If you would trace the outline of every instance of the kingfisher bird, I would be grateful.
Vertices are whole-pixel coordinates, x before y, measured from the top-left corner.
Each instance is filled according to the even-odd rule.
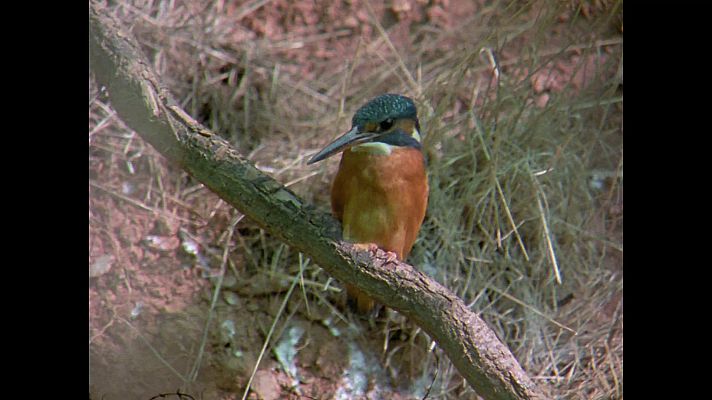
[[[350,130],[330,143],[306,163],[314,164],[342,151],[342,157],[331,191],[332,212],[342,224],[344,240],[372,249],[374,245],[388,252],[402,261],[406,259],[414,243],[425,216],[429,189],[424,155],[422,151],[421,134],[416,105],[412,99],[398,94],[383,94],[369,101],[354,113]],[[374,309],[375,301],[351,285],[346,285],[348,305],[360,314],[370,314]]]

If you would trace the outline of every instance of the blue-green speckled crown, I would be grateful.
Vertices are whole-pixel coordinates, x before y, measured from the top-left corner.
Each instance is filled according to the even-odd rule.
[[[379,122],[389,118],[397,119],[400,118],[416,118],[417,114],[417,110],[415,104],[412,99],[398,94],[383,94],[371,100],[359,109],[354,115],[352,119],[352,126],[363,125],[370,121],[375,122]]]

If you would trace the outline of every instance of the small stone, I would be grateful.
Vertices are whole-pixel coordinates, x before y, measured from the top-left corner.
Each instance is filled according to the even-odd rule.
[[[549,100],[550,97],[548,93],[544,93],[536,97],[535,103],[538,108],[544,108],[547,104]]]
[[[276,400],[280,398],[281,390],[280,386],[274,373],[268,370],[259,370],[256,374],[252,385],[252,389],[257,395],[259,399],[266,400]]]
[[[144,240],[144,244],[150,248],[156,250],[165,252],[170,251],[177,249],[180,244],[180,242],[178,238],[174,236],[167,236],[147,235]]]
[[[229,291],[224,291],[223,293],[223,297],[226,302],[230,305],[237,305],[239,302],[239,297],[236,293]]]
[[[96,258],[96,259],[89,267],[89,277],[91,278],[100,276],[106,273],[110,270],[112,265],[114,261],[114,257],[110,254],[106,254]]]
[[[234,289],[237,285],[237,280],[235,276],[233,275],[225,275],[223,279],[222,286],[223,288],[230,289]]]

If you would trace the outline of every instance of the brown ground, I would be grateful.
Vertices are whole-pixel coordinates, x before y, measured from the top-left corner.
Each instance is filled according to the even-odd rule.
[[[96,399],[147,399],[179,389],[197,399],[240,399],[275,318],[280,318],[251,385],[250,399],[306,398],[325,399],[367,398],[420,399],[433,380],[433,370],[440,371],[430,398],[476,398],[448,364],[427,351],[428,341],[420,330],[391,311],[374,324],[356,319],[343,308],[339,285],[307,261],[300,266],[299,256],[248,221],[240,221],[232,237],[227,231],[238,213],[177,168],[170,165],[119,120],[90,77],[89,148],[89,315],[90,397]],[[243,102],[229,118],[215,109],[215,103],[229,103],[228,92],[210,94],[212,103],[195,100],[205,95],[193,86],[204,67],[219,71],[214,61],[195,60],[194,69],[171,63],[195,37],[181,37],[182,27],[193,24],[220,28],[221,44],[210,43],[213,49],[235,45],[254,61],[252,71],[227,70],[217,78],[237,82],[250,73],[255,86],[244,89],[256,96],[271,96],[269,84],[278,62],[281,74],[302,79],[292,83],[291,103],[300,96],[338,98],[338,90],[303,86],[341,69],[360,44],[375,42],[380,35],[369,22],[370,16],[362,1],[296,2],[276,0],[251,10],[250,6],[261,2],[121,2],[111,8],[138,36],[146,52],[179,98],[187,99],[185,108],[222,132],[232,132],[236,146],[269,173],[296,189],[306,200],[327,207],[327,182],[333,171],[306,176],[289,168],[293,160],[303,163],[305,145],[313,149],[324,143],[323,134],[295,143],[279,119],[302,120],[314,110],[294,110],[292,115],[271,118],[248,113]],[[424,28],[447,29],[481,10],[484,2],[459,0],[410,1],[394,0],[385,7],[372,1],[373,8],[394,44],[401,52],[423,51],[424,56],[436,57],[440,48],[415,49],[408,37]],[[604,51],[596,59],[574,53],[549,68],[534,72],[530,79],[538,107],[544,107],[551,94],[563,90],[567,81],[577,89],[585,87],[587,78],[581,63],[592,65],[613,56]],[[589,360],[577,365],[593,365],[589,383],[556,381],[546,390],[576,398],[587,398],[610,386],[609,393],[622,393],[622,370],[610,374],[608,365],[595,365],[607,348],[616,344],[591,341]],[[592,220],[592,230],[615,243],[622,243],[622,191],[601,194],[600,218]],[[571,2],[581,9],[565,12],[544,33],[553,43],[566,37],[565,23],[576,14],[590,19],[604,12],[607,2]],[[622,292],[618,292],[600,307],[601,328],[622,317]],[[270,131],[270,135],[239,136],[236,127],[248,118],[253,131]],[[278,312],[300,268],[304,270],[304,287],[296,284],[283,313]],[[622,253],[611,251],[605,255],[608,267],[622,272]],[[210,308],[221,268],[227,271],[216,304]],[[573,299],[560,307],[581,307],[587,293],[575,293]],[[545,367],[521,362],[532,376]],[[622,333],[608,335],[620,342],[620,365],[622,369]],[[440,42],[440,46],[457,45],[455,38]],[[226,242],[231,252],[223,263]],[[523,76],[532,71],[508,71]],[[361,65],[378,62],[375,56]],[[583,341],[592,332],[581,332]],[[505,52],[500,59],[516,56]],[[551,382],[537,379],[543,387]],[[260,44],[269,39],[269,49]]]

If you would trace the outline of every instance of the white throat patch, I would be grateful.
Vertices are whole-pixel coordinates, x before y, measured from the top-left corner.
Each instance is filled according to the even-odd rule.
[[[419,142],[421,142],[421,137],[417,128],[415,126],[412,131],[411,136]]]
[[[370,142],[351,147],[351,152],[361,152],[370,154],[381,155],[391,155],[394,146],[385,143],[377,142]]]

